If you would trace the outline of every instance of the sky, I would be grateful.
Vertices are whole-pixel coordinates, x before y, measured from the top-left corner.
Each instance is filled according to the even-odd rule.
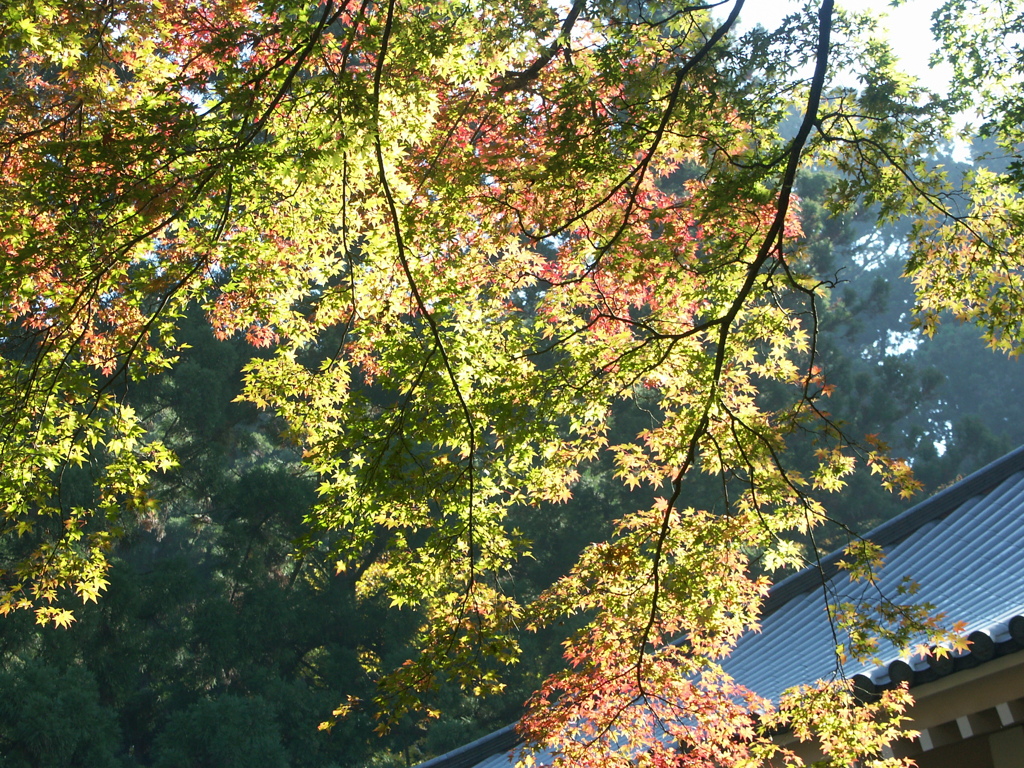
[[[892,8],[886,0],[837,0],[837,4],[856,11],[870,9],[887,16],[884,24],[890,30],[890,40],[906,71],[916,76],[930,89],[942,92],[946,90],[949,77],[947,68],[930,70],[927,63],[936,45],[930,31],[932,12],[942,4],[942,0],[910,0],[897,8]],[[741,18],[745,26],[759,23],[771,29],[785,14],[800,8],[803,3],[799,0],[746,0]]]

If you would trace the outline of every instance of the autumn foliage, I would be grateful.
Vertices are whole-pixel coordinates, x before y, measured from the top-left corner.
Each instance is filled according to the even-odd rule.
[[[443,675],[481,693],[502,689],[494,664],[516,661],[516,631],[582,611],[585,627],[566,644],[567,667],[538,690],[523,728],[530,740],[555,745],[573,764],[743,765],[772,753],[771,718],[874,756],[903,704],[898,699],[860,710],[841,683],[802,693],[780,710],[735,686],[719,665],[739,635],[754,626],[769,580],[750,572],[752,552],[774,568],[802,563],[793,539],[813,530],[828,515],[815,492],[838,490],[856,461],[867,461],[897,492],[913,489],[909,469],[870,441],[843,434],[822,403],[831,389],[816,353],[816,313],[836,277],[815,274],[802,235],[796,185],[806,167],[836,168],[829,204],[837,211],[866,200],[890,217],[908,211],[920,217],[913,267],[926,326],[941,308],[967,303],[963,316],[984,321],[994,342],[1016,348],[1019,268],[1006,241],[987,235],[1020,206],[1004,187],[979,192],[976,228],[934,206],[948,181],[918,161],[942,137],[949,115],[898,76],[862,18],[834,12],[830,0],[772,30],[736,31],[742,1],[716,8],[666,2],[401,1],[189,0],[105,3],[33,0],[0,8],[0,171],[3,336],[0,363],[0,523],[7,546],[0,561],[0,613],[31,608],[42,622],[70,622],[69,592],[92,601],[102,592],[109,543],[128,519],[146,509],[148,480],[175,460],[117,394],[175,363],[177,319],[198,304],[221,339],[241,334],[263,352],[248,366],[243,398],[279,416],[321,490],[310,531],[327,533],[338,571],[358,572],[360,590],[421,611],[420,655],[383,680],[379,708],[397,718]],[[527,606],[505,594],[502,576],[530,547],[506,521],[517,506],[567,498],[583,464],[610,451],[622,482],[657,487],[664,497],[651,510],[625,510],[612,539],[589,548],[567,577]],[[607,441],[610,407],[642,392],[656,402],[650,428],[623,446]],[[723,478],[722,506],[700,511],[687,503],[684,480],[692,472]],[[806,477],[786,467],[787,437],[817,433],[819,467]],[[92,496],[70,499],[62,478],[71,466],[91,472]],[[850,65],[870,73],[861,92],[838,83],[836,71]],[[768,407],[759,395],[770,382],[788,401]]]

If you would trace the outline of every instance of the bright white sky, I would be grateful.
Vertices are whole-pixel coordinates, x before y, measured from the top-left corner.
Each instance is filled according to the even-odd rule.
[[[838,4],[852,10],[864,10],[871,9],[887,17],[882,24],[890,30],[890,39],[894,50],[900,57],[907,72],[916,76],[930,89],[944,92],[948,86],[948,70],[943,68],[936,70],[929,70],[928,62],[935,46],[930,30],[932,12],[941,4],[942,0],[910,0],[897,8],[891,8],[886,0],[836,0]],[[798,0],[746,0],[741,17],[745,27],[758,23],[772,29],[785,14],[799,9],[803,3]]]

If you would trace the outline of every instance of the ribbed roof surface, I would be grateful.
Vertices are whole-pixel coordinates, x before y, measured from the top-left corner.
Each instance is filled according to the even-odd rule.
[[[883,595],[897,599],[896,587],[905,576],[921,585],[912,602],[933,604],[952,621],[965,621],[967,634],[981,631],[1006,650],[1020,649],[1024,626],[1019,618],[1015,620],[1014,642],[1010,642],[1009,620],[1024,614],[1024,568],[1019,567],[1024,553],[1024,446],[867,533],[866,537],[884,548],[887,557],[878,585]],[[775,699],[788,687],[838,675],[834,638],[826,610],[826,601],[870,599],[878,594],[873,587],[853,583],[837,566],[840,556],[836,553],[823,559],[819,567],[808,568],[775,585],[764,605],[761,631],[743,637],[724,667],[739,682],[764,697]],[[508,768],[514,732],[511,725],[473,743],[423,764],[419,768]],[[842,671],[848,678],[861,673],[880,686],[888,683],[888,665],[900,657],[895,649],[880,648],[878,655],[884,666],[848,663]],[[923,659],[906,659],[915,671],[928,667]],[[823,577],[830,595],[826,599]]]
[[[1024,549],[1024,447],[998,460],[866,535],[885,549],[886,559],[878,585],[883,594],[898,601],[909,601],[896,595],[896,586],[907,575],[921,586],[912,602],[933,604],[952,621],[965,621],[967,633],[983,631],[998,643],[1009,639],[1008,620],[1024,611],[1024,569],[1019,567]],[[819,570],[810,567],[777,585],[767,603],[760,633],[744,636],[724,666],[735,679],[761,695],[775,700],[785,688],[837,675],[835,643],[826,610],[826,599]],[[837,572],[835,554],[824,561],[830,601],[870,599],[877,594],[871,586],[851,582],[845,572]],[[844,667],[845,675],[866,674],[876,683],[888,683],[886,667],[853,663]],[[900,657],[896,649],[881,647],[878,656],[886,665]],[[906,659],[915,670],[927,666],[922,659]]]
[[[510,765],[509,752],[516,744],[518,739],[514,723],[468,744],[420,764],[417,768],[468,768],[472,766],[479,768],[486,766],[496,768],[506,768]]]
[[[493,755],[474,766],[474,768],[509,768],[515,764],[519,758],[518,751],[512,752],[506,750]],[[538,766],[544,766],[551,757],[550,753],[544,751],[534,753],[534,757]],[[444,768],[448,768],[447,764],[444,764]],[[442,755],[438,760],[444,759]]]

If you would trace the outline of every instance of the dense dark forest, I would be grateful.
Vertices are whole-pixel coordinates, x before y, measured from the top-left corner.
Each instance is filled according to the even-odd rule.
[[[385,736],[378,736],[366,707],[378,675],[404,659],[415,626],[414,609],[390,610],[385,598],[356,594],[358,572],[337,570],[329,533],[319,535],[307,516],[318,491],[281,422],[249,404],[232,402],[240,389],[242,368],[257,351],[240,339],[216,341],[198,309],[181,320],[181,335],[187,346],[173,370],[148,380],[122,382],[120,395],[176,453],[181,465],[159,477],[152,502],[117,542],[106,594],[77,612],[77,621],[66,629],[36,626],[31,614],[20,612],[0,622],[0,766],[7,768],[109,768],[408,766],[515,720],[522,702],[560,662],[559,636],[552,630],[524,637],[524,662],[505,671],[506,694],[479,699],[445,686],[429,705],[439,714],[432,720],[407,718]],[[824,498],[834,523],[818,531],[814,546],[830,550],[1024,441],[1024,372],[1021,362],[987,350],[975,329],[947,321],[930,340],[911,327],[912,287],[901,275],[904,259],[901,224],[877,230],[855,217],[829,218],[817,201],[826,179],[809,175],[801,184],[801,217],[818,273],[833,276],[826,304],[820,308],[818,344],[833,391],[826,408],[851,438],[874,435],[910,461],[923,489],[911,500],[887,493],[861,468],[843,492]],[[540,591],[563,573],[584,545],[607,537],[613,519],[648,504],[660,489],[626,489],[608,464],[589,465],[567,503],[520,508],[514,522],[534,553],[507,575],[505,589],[527,597]],[[627,441],[658,417],[657,396],[640,394],[617,409],[610,441]],[[694,506],[724,504],[719,481],[693,480],[684,503]],[[68,472],[61,490],[70,499],[90,492],[88,470]],[[814,444],[795,439],[790,450],[810,467]],[[324,729],[339,701],[351,701],[351,712]]]

